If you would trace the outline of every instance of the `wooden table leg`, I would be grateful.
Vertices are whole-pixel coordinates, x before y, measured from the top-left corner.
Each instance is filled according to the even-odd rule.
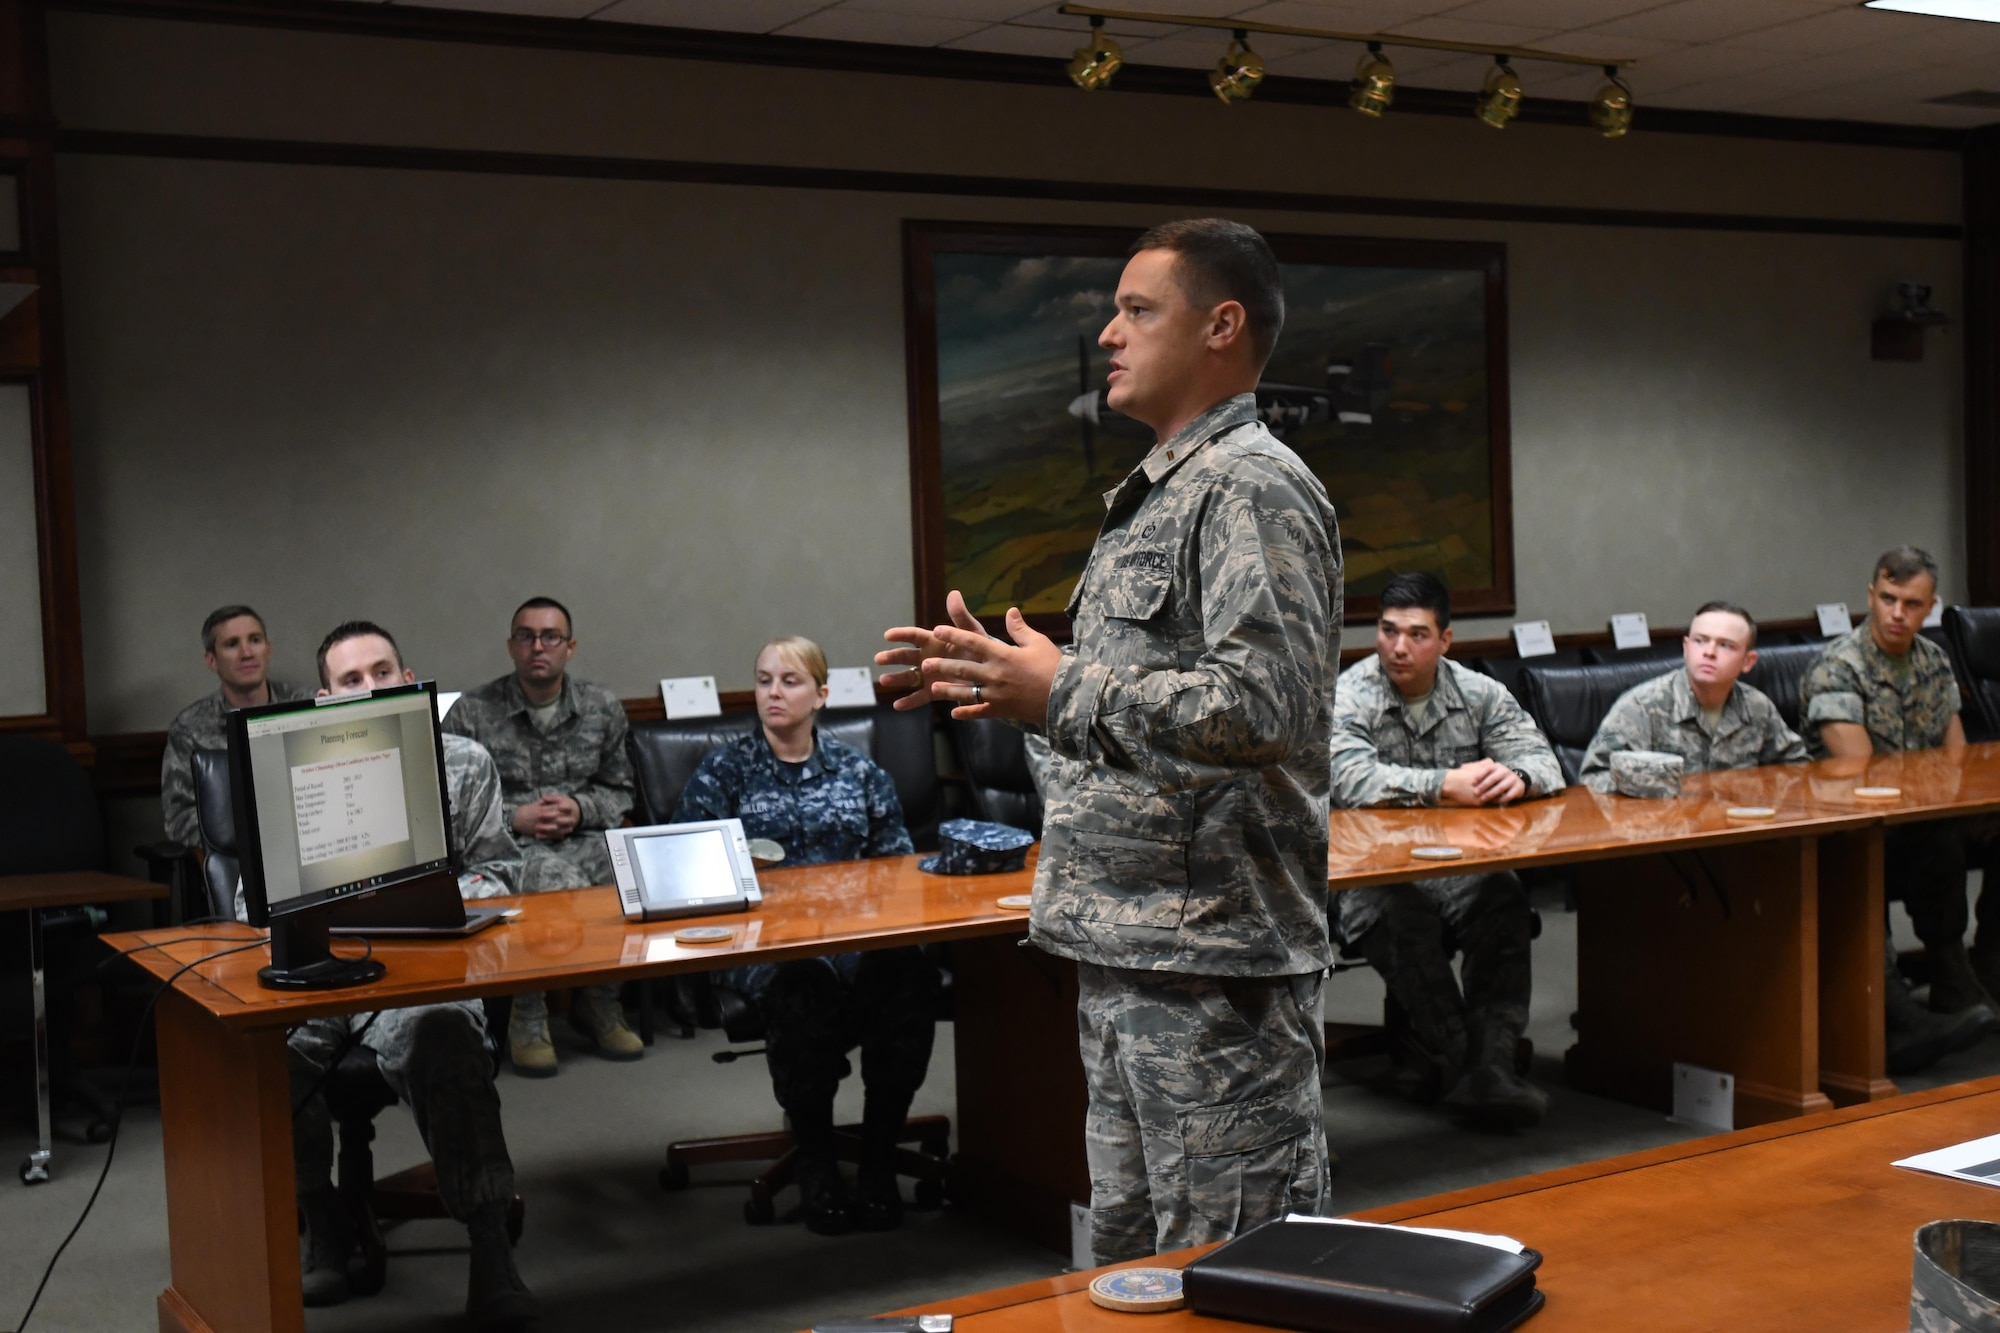
[[[1012,937],[985,937],[953,942],[958,1155],[954,1158],[951,1190],[954,1202],[1065,1254],[1070,1251],[1069,1205],[1091,1197],[1084,1151],[1085,1090],[1077,1043],[1077,983],[1074,963],[1023,947]]]
[[[285,1034],[276,1029],[241,1034],[230,1031],[176,991],[162,996],[158,1005],[158,1049],[172,1284],[158,1299],[161,1333],[304,1333]]]
[[[1835,1103],[1843,1106],[1895,1096],[1899,1090],[1886,1076],[1883,981],[1884,887],[1883,831],[1878,826],[1819,839],[1820,1003],[1820,1086]]]
[[[1579,1038],[1566,1057],[1569,1082],[1591,1091],[1668,1111],[1672,1104],[1672,1065],[1676,1060],[1728,1073],[1736,1078],[1735,1123],[1738,1128],[1829,1109],[1833,1105],[1819,1087],[1819,956],[1816,839],[1788,838],[1705,851],[1587,863],[1578,868],[1578,962]]]

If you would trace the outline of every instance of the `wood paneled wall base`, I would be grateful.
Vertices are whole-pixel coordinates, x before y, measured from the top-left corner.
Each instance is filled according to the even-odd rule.
[[[448,10],[411,5],[360,5],[332,0],[54,0],[48,8],[153,18],[773,66],[1062,87],[1069,85],[1062,61],[1050,58],[922,47]],[[1966,132],[1926,126],[1769,116],[1644,106],[1640,123],[1646,133],[1673,133],[1958,151]],[[1199,71],[1128,63],[1108,92],[1212,97]],[[1258,102],[1346,107],[1349,89],[1346,81],[1271,76],[1258,85]],[[1398,86],[1395,113],[1464,116],[1472,111],[1475,93]],[[1573,126],[1585,123],[1585,103],[1551,99],[1527,99],[1519,120]]]

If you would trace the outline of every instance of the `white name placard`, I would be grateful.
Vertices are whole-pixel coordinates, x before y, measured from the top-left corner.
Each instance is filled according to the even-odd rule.
[[[1731,1131],[1735,1128],[1733,1120],[1734,1080],[1733,1075],[1680,1062],[1673,1062],[1673,1120],[1704,1126],[1721,1131]]]
[[[1553,654],[1556,650],[1549,621],[1542,620],[1533,622],[1518,622],[1512,626],[1518,657],[1527,658]]]
[[[828,673],[828,690],[827,706],[836,708],[871,707],[875,704],[872,669],[867,667],[831,668]]]
[[[713,676],[662,679],[660,683],[666,717],[670,720],[702,717],[719,716],[722,712]]]
[[[1650,633],[1645,613],[1622,613],[1611,616],[1610,624],[1614,640],[1614,646],[1618,649],[1634,649],[1647,647],[1650,643]]]
[[[1922,627],[1931,628],[1941,626],[1944,607],[1943,599],[1939,598],[1934,601],[1930,611],[1922,622]]]
[[[1847,605],[1843,603],[1826,603],[1815,606],[1820,631],[1824,637],[1833,637],[1848,633],[1852,628],[1852,621]]]

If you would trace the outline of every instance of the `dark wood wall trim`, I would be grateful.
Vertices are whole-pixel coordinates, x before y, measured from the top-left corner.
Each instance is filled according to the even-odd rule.
[[[1974,603],[1989,604],[2000,598],[2000,125],[1983,129],[1970,137],[1964,158],[1965,206],[1964,287],[1965,496],[1968,591]]]
[[[53,0],[52,9],[175,20],[811,69],[1069,87],[1061,60],[968,51],[432,9],[411,4],[364,5],[338,0]],[[1638,133],[1672,133],[1956,151],[1963,145],[1964,131],[1883,123],[1809,119],[1646,107],[1641,83]],[[1212,97],[1201,70],[1127,64],[1109,92]],[[1258,86],[1257,101],[1345,108],[1349,88],[1340,81],[1273,76]],[[1399,86],[1393,114],[1470,115],[1473,93]],[[1531,97],[1519,117],[1527,123],[1586,124],[1583,103]]]
[[[1178,208],[1205,208],[1659,229],[1958,240],[1964,232],[1958,224],[1499,203],[1186,186],[564,154],[550,154],[65,128],[55,138],[60,153],[196,160],[704,184],[771,188],[1134,204]]]

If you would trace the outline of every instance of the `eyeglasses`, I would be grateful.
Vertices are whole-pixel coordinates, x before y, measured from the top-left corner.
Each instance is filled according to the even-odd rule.
[[[546,649],[553,649],[570,641],[569,636],[562,632],[551,629],[538,632],[527,628],[514,630],[510,636],[511,642],[525,647],[537,644]]]

